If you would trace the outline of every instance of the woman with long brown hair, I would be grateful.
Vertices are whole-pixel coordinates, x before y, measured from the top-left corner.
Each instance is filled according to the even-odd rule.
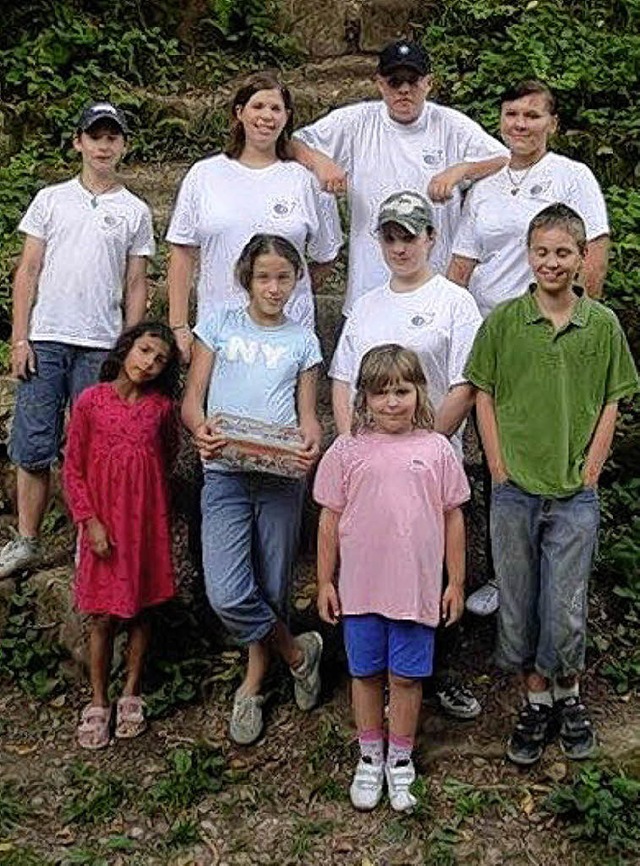
[[[309,328],[314,328],[314,308],[311,288],[323,266],[334,260],[342,242],[338,213],[334,198],[322,193],[313,175],[288,157],[288,143],[293,124],[293,106],[290,93],[273,73],[263,72],[251,76],[243,82],[231,101],[231,125],[229,143],[224,152],[197,162],[183,180],[167,235],[171,248],[169,271],[169,319],[185,361],[189,360],[193,338],[189,326],[189,298],[199,252],[199,271],[197,287],[197,320],[203,320],[216,306],[245,307],[249,298],[233,276],[233,265],[248,239],[258,232],[276,233],[292,242],[304,258],[305,252],[316,265],[306,266],[285,311],[287,316]]]

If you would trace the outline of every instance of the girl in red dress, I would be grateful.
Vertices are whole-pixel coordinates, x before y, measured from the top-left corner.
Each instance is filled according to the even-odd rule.
[[[143,322],[123,333],[102,367],[99,384],[84,391],[74,405],[68,433],[63,474],[65,494],[74,521],[79,527],[79,544],[75,583],[75,602],[79,611],[90,616],[89,654],[92,701],[83,711],[77,733],[82,748],[100,749],[109,743],[112,710],[107,695],[115,629],[122,620],[128,629],[127,674],[123,694],[117,702],[115,737],[134,738],[145,729],[144,703],[140,695],[142,666],[149,639],[149,623],[145,610],[172,597],[176,591],[171,557],[166,468],[175,448],[177,431],[174,399],[177,390],[179,366],[177,346],[171,330],[161,323]]]

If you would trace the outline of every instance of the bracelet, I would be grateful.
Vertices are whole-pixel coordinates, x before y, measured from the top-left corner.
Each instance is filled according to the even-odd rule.
[[[187,324],[181,324],[179,325],[171,326],[171,330],[174,332],[182,330],[191,330],[190,326]]]
[[[16,348],[21,346],[28,345],[29,341],[30,340],[24,339],[20,340],[19,340],[12,342],[12,347]]]

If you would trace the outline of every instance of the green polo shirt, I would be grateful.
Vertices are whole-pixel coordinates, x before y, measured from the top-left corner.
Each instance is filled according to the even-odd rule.
[[[626,339],[615,314],[602,304],[580,294],[568,324],[558,331],[542,313],[532,293],[535,284],[530,291],[497,307],[479,329],[464,372],[465,378],[494,398],[501,451],[509,478],[527,492],[553,497],[567,497],[583,488],[582,472],[585,456],[604,405],[632,395],[638,389],[638,377]]]

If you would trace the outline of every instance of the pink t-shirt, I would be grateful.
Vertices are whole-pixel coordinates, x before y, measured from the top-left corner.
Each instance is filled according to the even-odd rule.
[[[389,434],[370,432],[338,437],[320,462],[314,485],[314,498],[319,504],[339,513],[340,568],[339,590],[343,614],[378,613],[393,619],[407,619],[435,627],[439,622],[444,552],[444,514],[467,500],[470,494],[467,479],[451,445],[443,435],[422,430],[415,430],[405,434]]]

